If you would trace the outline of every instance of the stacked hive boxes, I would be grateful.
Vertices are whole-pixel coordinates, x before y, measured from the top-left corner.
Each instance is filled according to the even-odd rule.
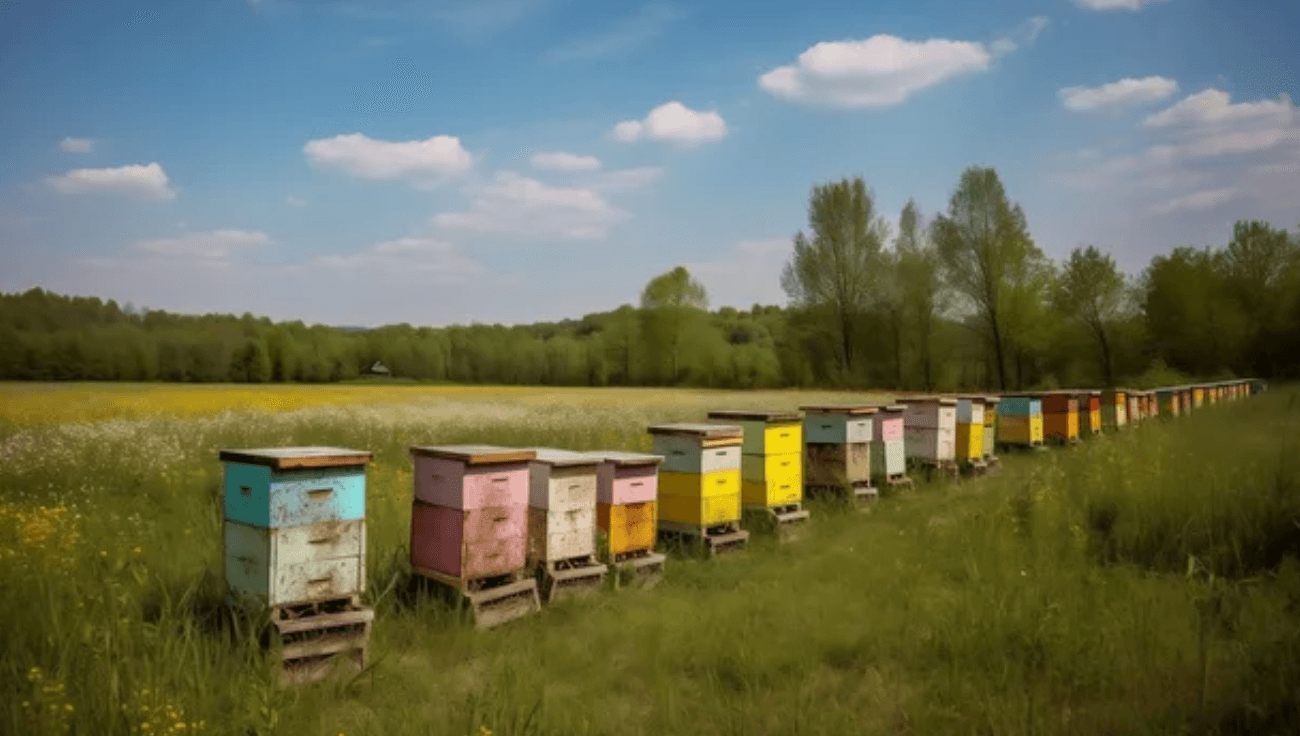
[[[904,418],[905,453],[908,459],[920,465],[956,472],[956,399],[941,397],[908,397],[897,400],[906,407]]]
[[[536,455],[529,463],[530,478],[528,504],[528,560],[542,575],[545,600],[555,600],[563,596],[590,593],[600,589],[608,569],[596,561],[596,517],[598,460],[586,454],[550,448],[530,448]]]
[[[529,489],[529,463],[535,456],[535,452],[484,445],[410,447],[414,468],[414,497],[412,511],[410,555],[414,572],[453,588],[470,603],[476,624],[483,629],[536,612],[540,607],[535,579],[526,575],[527,528]]]
[[[878,411],[877,407],[865,405],[817,405],[800,407],[805,412],[803,434],[805,445],[805,486],[809,489],[828,489],[834,492],[847,491],[856,501],[865,501],[875,498],[876,490],[872,484],[872,463],[873,417]]]
[[[1104,427],[1108,430],[1115,431],[1127,424],[1127,411],[1126,392],[1122,389],[1108,389],[1103,392],[1102,403],[1102,415]]]
[[[1041,401],[1037,398],[1026,396],[1018,396],[1014,397],[1004,396],[999,406],[999,419],[998,440],[1002,445],[1025,447],[1037,447],[1043,444],[1044,431]]]
[[[665,557],[655,552],[657,525],[658,469],[664,458],[658,455],[605,451],[591,454],[600,461],[597,473],[597,526],[606,536],[610,564],[619,572],[630,572],[648,587],[658,582],[662,575]]]
[[[802,509],[803,491],[803,453],[802,420],[799,414],[788,412],[750,411],[713,411],[708,414],[709,418],[738,424],[743,430],[742,459],[742,502],[746,510],[758,514],[775,523],[777,530],[783,534],[795,533],[794,527],[807,521],[809,514]]]
[[[876,485],[902,486],[912,486],[913,482],[906,474],[906,455],[904,441],[904,427],[906,407],[898,404],[877,407],[878,411],[873,416],[870,468]]]
[[[358,669],[364,669],[373,610],[359,606],[359,597],[365,588],[365,467],[372,457],[369,452],[327,447],[221,450],[224,474],[224,564],[229,597],[237,606],[269,611],[281,642],[281,683],[317,680],[329,671],[329,658],[338,655]]]
[[[1199,408],[1204,405],[1205,389],[1202,385],[1198,385],[1193,388],[1193,408]]]
[[[1094,435],[1100,433],[1102,424],[1101,417],[1101,391],[1075,391],[1073,395],[1077,402],[1079,435],[1083,436]]]
[[[659,531],[690,538],[702,545],[710,554],[747,547],[748,533],[740,529],[741,509],[741,467],[742,429],[738,426],[711,424],[671,423],[649,426],[648,431],[653,436],[654,453],[664,457],[659,478]]]
[[[1127,407],[1127,416],[1130,423],[1135,424],[1139,423],[1143,418],[1140,406],[1140,399],[1141,391],[1133,390],[1129,390],[1126,395]]]
[[[983,433],[984,429],[984,397],[974,396],[963,396],[958,398],[955,437],[955,455],[959,463],[978,472],[987,469],[983,459],[984,453]]]
[[[998,408],[1002,398],[997,396],[989,395],[984,397],[984,404],[983,459],[990,467],[996,465],[999,461],[996,452]]]

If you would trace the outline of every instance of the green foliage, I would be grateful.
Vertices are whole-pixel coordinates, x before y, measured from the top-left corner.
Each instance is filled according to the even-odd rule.
[[[1107,387],[1114,386],[1112,347],[1114,323],[1123,316],[1129,304],[1129,295],[1124,278],[1111,256],[1103,254],[1092,245],[1085,249],[1075,248],[1065,264],[1053,294],[1053,305],[1062,316],[1078,321],[1086,328],[1096,342],[1099,360]]]

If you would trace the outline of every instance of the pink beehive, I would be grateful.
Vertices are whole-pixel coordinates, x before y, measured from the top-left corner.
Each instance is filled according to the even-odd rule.
[[[476,445],[411,448],[415,475],[410,548],[412,565],[463,580],[471,580],[507,575],[523,570],[526,562],[529,461],[535,456],[534,452]]]

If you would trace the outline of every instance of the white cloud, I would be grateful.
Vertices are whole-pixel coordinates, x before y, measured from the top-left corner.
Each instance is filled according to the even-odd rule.
[[[940,39],[913,42],[882,34],[865,40],[818,43],[801,54],[795,64],[776,68],[760,77],[758,86],[774,96],[788,101],[850,108],[887,107],[902,103],[914,93],[960,75],[983,71],[988,68],[993,55],[981,43]]]
[[[546,55],[554,60],[584,60],[607,56],[626,51],[650,41],[659,36],[670,23],[682,17],[682,13],[673,7],[664,5],[646,5],[635,15],[622,21],[607,31],[570,40],[550,50]]]
[[[791,237],[738,242],[720,260],[684,264],[686,268],[706,287],[712,307],[730,306],[740,309],[748,309],[755,303],[767,305],[786,303],[786,297],[780,286],[780,274],[794,250]]]
[[[319,165],[339,167],[356,176],[369,179],[391,179],[405,177],[425,177],[441,180],[461,176],[469,171],[474,161],[455,136],[440,135],[421,141],[391,142],[372,139],[363,134],[353,133],[308,142],[304,147],[304,152]]]
[[[1197,191],[1190,194],[1171,199],[1153,207],[1152,211],[1157,214],[1168,214],[1179,211],[1191,211],[1211,209],[1235,200],[1242,196],[1235,188],[1228,187],[1224,188]]]
[[[150,199],[169,200],[176,198],[164,169],[156,162],[147,165],[128,165],[115,168],[77,169],[60,176],[47,178],[48,183],[62,193],[71,194],[102,191],[126,194]]]
[[[536,168],[565,171],[589,171],[599,169],[601,165],[599,159],[593,156],[578,155],[565,152],[539,152],[531,156],[531,162]]]
[[[610,226],[629,217],[628,213],[611,205],[599,191],[590,187],[552,187],[513,172],[505,171],[497,174],[494,182],[477,192],[470,212],[440,213],[431,220],[434,225],[445,229],[584,240],[599,240],[605,237]]]
[[[1143,7],[1164,0],[1075,0],[1076,5],[1086,10],[1095,11],[1114,11],[1118,10],[1137,11]]]
[[[1211,88],[1189,96],[1170,107],[1147,118],[1143,123],[1144,127],[1153,128],[1193,125],[1227,125],[1252,121],[1263,121],[1286,125],[1294,119],[1294,109],[1288,96],[1282,95],[1276,100],[1262,100],[1257,102],[1231,104],[1229,93]]]
[[[454,284],[468,278],[484,275],[487,269],[451,243],[430,238],[406,237],[378,243],[360,252],[346,255],[327,255],[310,260],[307,265],[334,271],[348,273],[367,270],[384,272],[387,277],[402,276],[414,276],[424,281],[446,284]]]
[[[286,204],[292,207],[305,207],[308,203],[305,199],[292,195],[288,195],[286,198]]]
[[[664,169],[657,167],[640,167],[606,172],[596,177],[590,184],[591,188],[607,191],[613,191],[633,189],[639,188],[656,180],[664,173]]]
[[[614,138],[624,142],[631,142],[643,139],[672,142],[687,145],[720,140],[726,136],[728,132],[724,119],[715,111],[695,112],[675,100],[655,108],[641,121],[626,121],[618,123],[612,131]]]
[[[87,153],[91,151],[93,146],[93,141],[90,139],[65,137],[60,143],[60,147],[64,152],[75,153]]]
[[[263,232],[226,229],[206,232],[191,233],[175,237],[145,240],[138,241],[134,246],[135,250],[153,256],[193,260],[206,265],[225,265],[234,254],[245,249],[263,246],[270,242],[269,237]]]
[[[1166,99],[1176,92],[1178,84],[1174,80],[1158,76],[1149,76],[1142,78],[1126,78],[1096,87],[1073,86],[1060,89],[1057,94],[1066,109],[1081,112],[1090,112],[1119,108]]]

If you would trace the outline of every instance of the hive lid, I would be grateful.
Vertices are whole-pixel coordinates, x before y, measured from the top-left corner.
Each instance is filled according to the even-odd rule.
[[[600,460],[591,453],[578,452],[556,448],[540,447],[521,448],[535,453],[534,461],[558,467],[572,467],[589,465],[593,466],[599,464]]]
[[[606,450],[584,453],[599,460],[613,463],[618,466],[658,465],[666,459],[659,455]]]
[[[461,461],[469,465],[498,464],[527,462],[533,460],[536,455],[532,450],[491,445],[467,445],[415,446],[408,449],[412,455],[421,455]]]
[[[1002,397],[994,394],[987,395],[982,396],[986,402],[990,404],[995,404],[999,403],[1002,399]]]
[[[740,420],[775,422],[787,422],[798,421],[802,418],[797,412],[781,411],[747,410],[716,410],[708,413],[709,419]]]
[[[678,422],[680,423],[666,423],[649,426],[647,430],[650,434],[674,435],[696,437],[704,439],[741,439],[743,435],[743,428],[736,425]]]
[[[863,415],[868,415],[873,414],[880,410],[882,407],[876,404],[827,404],[823,405],[815,405],[801,406],[800,410],[807,413],[832,414]]]
[[[882,411],[897,413],[905,412],[907,407],[902,404],[891,404],[879,406]]]
[[[372,452],[341,448],[312,446],[313,447],[301,447],[262,448],[219,451],[219,460],[227,462],[235,462],[266,466],[276,470],[364,466],[372,460]]]
[[[943,405],[956,405],[957,399],[952,397],[931,395],[929,396],[917,396],[899,397],[894,400],[901,404],[926,404],[937,403]]]

